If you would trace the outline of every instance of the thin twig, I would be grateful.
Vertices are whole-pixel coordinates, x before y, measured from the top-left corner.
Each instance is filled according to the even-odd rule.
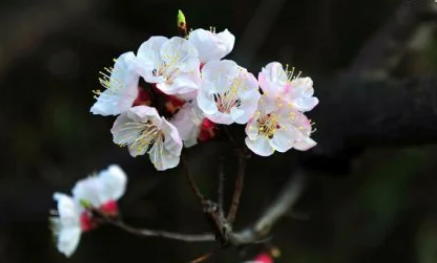
[[[223,129],[225,132],[230,141],[237,150],[240,149],[239,146],[234,138],[226,126],[223,126]]]
[[[181,157],[181,161],[183,165],[187,179],[188,179],[190,186],[192,190],[196,195],[199,200],[199,202],[203,205],[206,201],[203,195],[200,191],[189,169],[188,164],[184,157]]]
[[[282,217],[286,214],[289,209],[295,204],[301,193],[304,187],[305,179],[302,171],[295,173],[295,174],[284,187],[277,198],[267,209],[256,222],[253,227],[249,227],[238,232],[234,232],[231,225],[228,220],[220,215],[214,207],[214,204],[207,201],[202,205],[208,208],[205,214],[210,216],[210,220],[212,220],[213,224],[216,228],[216,234],[200,234],[196,235],[182,234],[164,231],[159,231],[147,229],[138,229],[127,225],[120,221],[109,218],[96,211],[107,222],[128,232],[139,236],[148,237],[159,237],[189,242],[203,242],[216,241],[219,237],[221,244],[220,248],[224,248],[229,245],[238,246],[265,242],[269,240],[268,235],[272,226]]]
[[[234,146],[238,156],[238,169],[234,189],[231,206],[227,218],[227,223],[232,224],[234,221],[237,213],[242,192],[244,184],[244,179],[246,163],[246,159],[250,157],[247,153],[246,149],[241,149],[230,132],[226,126],[223,127],[230,141]]]
[[[250,227],[238,232],[233,232],[230,226],[226,229],[229,240],[232,245],[237,246],[246,244],[250,244],[262,242],[264,240],[270,240],[267,237],[272,227],[280,218],[284,216],[297,201],[303,191],[305,183],[305,176],[302,171],[297,171],[286,184],[277,198],[269,205],[267,209],[256,222],[253,227]]]
[[[148,229],[140,229],[130,226],[119,220],[115,220],[108,217],[97,211],[93,211],[101,217],[108,223],[130,233],[140,236],[145,237],[158,237],[176,240],[188,242],[202,242],[215,241],[214,235],[208,233],[204,234],[184,234],[165,231],[154,230]]]
[[[228,222],[231,224],[234,222],[237,212],[239,205],[240,200],[244,184],[244,179],[246,163],[246,156],[240,152],[239,156],[238,161],[239,164],[238,171],[235,183],[234,192],[233,194],[231,206],[227,217]]]
[[[220,159],[219,173],[218,190],[218,197],[217,195],[218,201],[218,208],[220,213],[223,213],[224,209],[223,205],[224,191],[224,160],[223,155]]]
[[[262,232],[270,229],[273,224],[289,211],[291,206],[295,204],[303,191],[303,187],[306,179],[303,171],[299,170],[294,173],[292,178],[288,181],[283,189],[275,201],[267,209],[261,218],[260,217],[255,226],[255,232]]]
[[[210,252],[194,259],[189,262],[190,263],[199,263],[204,261],[211,257],[214,253],[214,251]]]
[[[437,16],[437,6],[433,1],[426,0],[422,1],[403,1],[390,18],[363,46],[349,68],[349,72],[353,73],[368,74],[372,74],[376,76],[386,77],[398,64],[402,57],[412,36],[419,30],[421,25],[427,20],[433,18],[434,20]]]

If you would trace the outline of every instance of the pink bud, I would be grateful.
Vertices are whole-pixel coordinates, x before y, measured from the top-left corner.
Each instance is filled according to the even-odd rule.
[[[269,253],[264,252],[260,254],[255,257],[254,260],[255,261],[259,263],[273,263],[273,260]]]
[[[118,206],[116,201],[112,200],[109,201],[101,206],[99,209],[100,211],[106,215],[114,216],[118,214]]]

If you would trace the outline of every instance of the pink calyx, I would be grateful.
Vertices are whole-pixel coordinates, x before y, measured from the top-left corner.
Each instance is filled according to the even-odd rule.
[[[92,218],[89,212],[88,211],[84,211],[80,216],[80,220],[81,228],[83,232],[87,232],[91,230],[96,226],[92,219]]]
[[[100,206],[99,211],[105,215],[110,216],[117,216],[118,214],[118,205],[116,201],[112,200],[111,200]]]
[[[262,263],[273,263],[273,259],[270,254],[269,254],[265,252],[258,254],[254,259],[255,262]]]

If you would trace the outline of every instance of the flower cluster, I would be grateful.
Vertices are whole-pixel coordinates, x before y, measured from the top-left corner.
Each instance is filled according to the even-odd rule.
[[[120,167],[116,165],[111,165],[106,169],[97,174],[78,181],[72,190],[72,196],[61,193],[55,193],[53,197],[57,203],[57,207],[56,216],[51,217],[51,224],[58,250],[68,257],[72,255],[78,246],[82,233],[94,229],[98,224],[98,218],[95,217],[95,212],[108,217],[113,217],[118,215],[118,211],[117,200],[124,195],[127,179],[126,175]]]
[[[258,155],[269,156],[276,151],[285,152],[293,148],[299,150],[306,150],[317,144],[310,137],[312,130],[312,122],[303,114],[318,105],[318,99],[313,96],[314,92],[312,80],[290,71],[277,62],[268,63],[256,77],[245,68],[233,61],[224,59],[233,49],[235,42],[235,36],[227,30],[216,32],[215,28],[193,30],[187,33],[185,21],[181,21],[183,37],[175,36],[169,38],[162,36],[152,36],[143,43],[136,52],[128,52],[119,56],[112,68],[106,68],[100,80],[105,91],[95,91],[97,100],[91,109],[91,113],[105,116],[118,115],[111,130],[114,143],[127,147],[131,156],[135,157],[147,153],[157,170],[161,171],[175,167],[179,164],[182,147],[190,147],[213,138],[216,133],[217,125],[246,124],[246,137],[245,142],[248,148]]]

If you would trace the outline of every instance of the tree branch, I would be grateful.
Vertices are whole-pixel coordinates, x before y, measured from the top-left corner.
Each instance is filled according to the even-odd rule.
[[[226,247],[229,243],[234,246],[238,246],[263,242],[269,233],[273,225],[295,204],[303,189],[305,180],[303,173],[300,171],[293,175],[284,187],[278,196],[256,222],[254,226],[246,228],[239,232],[234,232],[231,225],[227,219],[220,215],[219,211],[215,209],[213,204],[210,204],[211,210],[206,210],[205,213],[211,216],[216,226],[221,232],[222,237],[227,240],[221,240],[222,247]],[[109,218],[96,211],[100,216],[104,218],[106,222],[128,232],[139,236],[148,237],[159,237],[188,242],[208,242],[217,240],[217,235],[209,234],[200,234],[196,235],[190,234],[184,234],[146,229],[138,229],[127,225],[120,221]]]
[[[237,212],[239,205],[240,200],[243,189],[246,163],[246,159],[247,157],[242,153],[238,152],[237,154],[239,155],[238,162],[238,168],[234,191],[231,205],[227,218],[228,222],[231,224],[234,222]]]
[[[211,234],[197,234],[199,235],[191,234],[184,234],[165,231],[152,230],[148,229],[138,229],[131,226],[127,225],[121,221],[111,219],[107,217],[104,217],[105,221],[125,231],[139,236],[146,237],[158,237],[176,240],[188,242],[202,242],[215,241],[215,237]]]
[[[229,225],[227,228],[229,241],[236,246],[247,244],[262,242],[268,235],[273,226],[281,217],[285,215],[290,208],[296,203],[304,188],[305,182],[305,176],[302,171],[296,171],[285,185],[276,199],[269,205],[267,209],[256,222],[253,227],[246,228],[239,232],[233,233]]]
[[[218,207],[220,212],[223,213],[224,209],[223,205],[224,193],[224,160],[223,155],[220,159],[219,170],[218,188],[217,192],[218,203]]]
[[[193,192],[194,192],[202,206],[205,202],[206,200],[203,195],[200,191],[189,169],[188,164],[184,157],[182,155],[181,160],[182,164],[185,171],[185,174],[189,182],[191,188]]]
[[[409,41],[422,23],[430,18],[437,19],[437,6],[434,0],[423,0],[421,1],[404,1],[398,8],[393,15],[365,44],[361,49],[355,59],[352,63],[349,71],[355,73],[366,74],[370,74],[378,76],[387,76],[389,72],[397,65],[405,50]]]
[[[354,75],[348,75],[324,83],[315,81],[321,88],[316,92],[321,102],[310,115],[315,122],[318,130],[313,137],[318,143],[317,147],[305,154],[315,154],[332,155],[346,148],[388,145],[405,145],[431,143],[437,142],[437,76],[411,78],[403,80],[386,79],[382,80],[373,80]]]

